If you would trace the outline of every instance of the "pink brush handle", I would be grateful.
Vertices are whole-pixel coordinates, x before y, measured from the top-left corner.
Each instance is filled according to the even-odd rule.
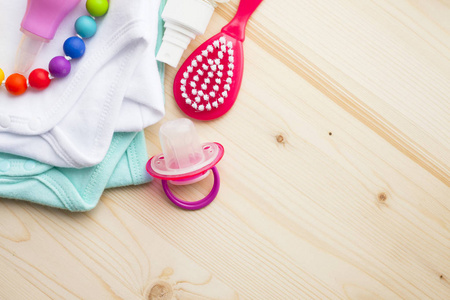
[[[222,32],[226,34],[235,38],[240,41],[244,41],[245,37],[245,29],[247,22],[249,18],[260,4],[264,0],[241,0],[236,14],[234,18],[227,25],[222,28]]]

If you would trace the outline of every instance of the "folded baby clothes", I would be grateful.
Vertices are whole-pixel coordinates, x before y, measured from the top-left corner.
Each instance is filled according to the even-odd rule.
[[[142,131],[138,133],[115,133],[110,147],[103,161],[98,165],[89,168],[77,169],[59,168],[37,162],[12,155],[3,154],[0,163],[0,197],[23,200],[72,211],[88,211],[96,206],[105,188],[128,185],[137,185],[150,181],[150,177],[145,170],[145,165],[147,158],[144,133]]]
[[[97,18],[98,28],[96,35],[86,41],[86,52],[82,58],[71,61],[72,71],[67,77],[53,80],[47,89],[39,92],[29,91],[20,96],[11,96],[4,89],[0,90],[0,151],[34,159],[47,164],[62,167],[80,168],[92,166],[100,163],[108,150],[114,131],[138,131],[160,120],[164,113],[164,101],[154,53],[158,26],[158,12],[160,0],[116,0],[110,2],[109,11],[105,17]],[[25,1],[10,1],[1,4],[0,17],[2,24],[2,34],[0,38],[0,57],[11,57],[9,61],[0,61],[3,70],[8,74],[13,72],[13,58],[20,39],[19,24],[25,10]],[[82,2],[63,21],[54,39],[42,49],[33,67],[46,67],[53,56],[63,55],[62,46],[65,39],[74,34],[73,25],[77,17],[87,14]]]

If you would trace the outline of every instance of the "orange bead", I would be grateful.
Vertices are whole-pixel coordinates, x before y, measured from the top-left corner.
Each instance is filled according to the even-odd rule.
[[[23,94],[27,89],[27,81],[26,79],[23,75],[16,73],[9,75],[6,80],[5,85],[6,89],[12,94],[17,96]]]

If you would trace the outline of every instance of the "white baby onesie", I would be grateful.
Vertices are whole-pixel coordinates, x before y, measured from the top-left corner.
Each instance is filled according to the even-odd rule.
[[[138,131],[160,120],[164,113],[164,103],[155,56],[155,45],[158,32],[158,13],[160,0],[115,0],[110,2],[109,12],[103,17],[96,18],[98,29],[95,36],[86,40],[86,52],[82,58],[71,61],[72,69],[67,77],[53,80],[50,86],[44,91],[35,91],[29,90],[21,96],[10,96],[4,87],[0,87],[0,151],[31,158],[54,166],[82,168],[100,163],[108,150],[114,131]],[[2,31],[0,38],[0,66],[7,75],[13,72],[14,57],[21,35],[19,29],[21,19],[25,10],[26,1],[10,1],[0,0],[0,27]],[[73,25],[78,17],[87,14],[84,0],[68,15],[62,23],[54,39],[42,49],[32,69],[40,67],[47,69],[49,61],[55,56],[64,55],[62,48],[65,39],[75,34]]]

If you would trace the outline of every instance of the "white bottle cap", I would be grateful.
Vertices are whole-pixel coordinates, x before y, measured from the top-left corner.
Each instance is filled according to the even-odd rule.
[[[169,0],[166,5],[162,14],[162,17],[165,22],[165,32],[163,37],[163,41],[156,57],[157,60],[168,64],[174,67],[178,65],[184,51],[192,40],[197,36],[204,33],[214,11],[214,6],[211,2],[203,0]]]

